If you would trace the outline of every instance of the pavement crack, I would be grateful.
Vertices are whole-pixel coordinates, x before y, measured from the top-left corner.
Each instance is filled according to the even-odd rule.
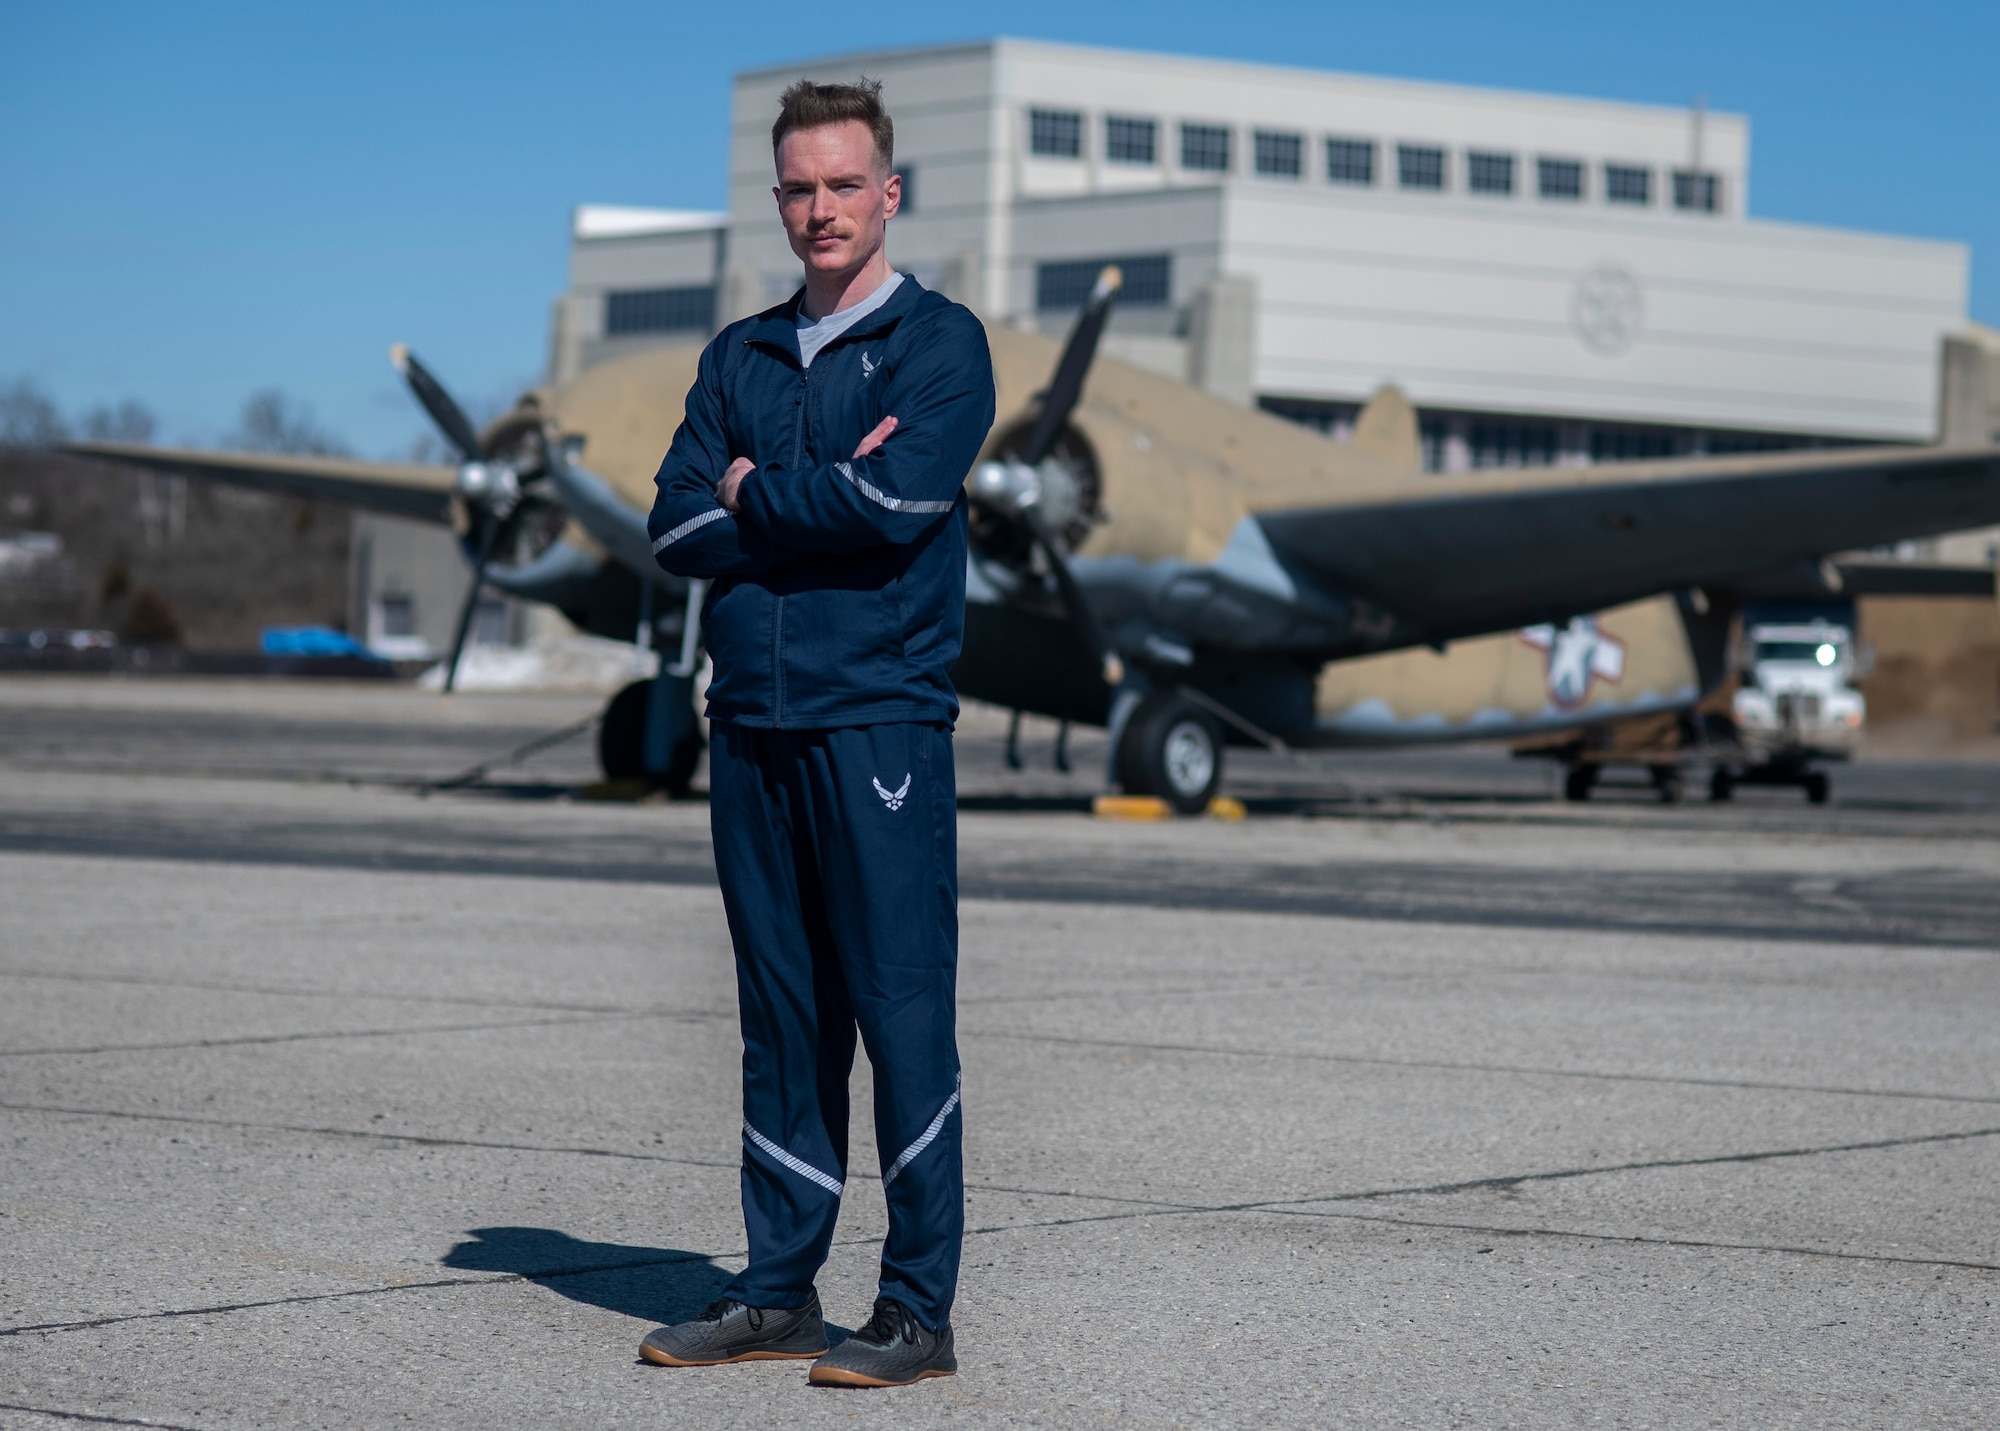
[[[462,1007],[529,1010],[556,1013],[595,1014],[679,1014],[700,1018],[735,1017],[733,1011],[704,1010],[638,1009],[626,1005],[545,1000],[492,998],[401,992],[377,992],[251,984],[225,980],[187,979],[123,973],[90,973],[26,968],[0,968],[0,979],[43,980],[95,985],[101,984],[245,994],[259,996],[340,999],[439,1004]]]
[[[1447,1195],[1467,1191],[1508,1190],[1526,1183],[1561,1181],[1619,1173],[1747,1163],[1944,1143],[2000,1136],[2000,1127],[1798,1148],[1764,1150],[1681,1159],[1659,1159],[1600,1166],[1492,1176],[1461,1181],[1305,1197],[1222,1204],[1195,1204],[1156,1200],[1147,1208],[1029,1224],[1011,1224],[979,1231],[1002,1231],[1021,1226],[1055,1226],[1138,1217],[1220,1213],[1292,1213],[1313,1215],[1311,1204],[1359,1202],[1394,1197]],[[1041,1195],[1094,1198],[1097,1194],[1049,1192]],[[1123,1201],[1103,1196],[1100,1201]],[[1010,1189],[1024,1194],[1033,1190]],[[1986,1264],[1964,1263],[1979,1268]]]
[[[1774,1253],[1872,1263],[2000,1272],[2000,1263],[1879,1253],[1859,1253],[1800,1245],[1753,1243],[1584,1231],[1541,1227],[1528,1228],[1401,1217],[1346,1211],[1314,1211],[1268,1208],[1272,1215],[1310,1217],[1466,1232],[1499,1237],[1542,1237],[1584,1241],[1709,1250]]]
[[[1942,1093],[1909,1090],[1856,1088],[1770,1081],[1569,1069],[1542,1066],[1394,1058],[1377,1056],[1108,1039],[1001,1031],[970,1030],[960,1027],[959,1037],[1226,1057],[1308,1061],[1361,1066],[1561,1078],[1756,1091],[1784,1091],[1834,1096],[1944,1102],[2000,1106],[2000,1096]]]
[[[1690,1250],[1719,1250],[1823,1258],[1851,1262],[2000,1272],[2000,1264],[1959,1259],[1850,1252],[1805,1246],[1734,1242],[1541,1228],[1526,1228],[1414,1218],[1350,1211],[1298,1209],[1275,1204],[1248,1204],[1216,1207],[1192,1205],[1173,1206],[968,1228],[966,1238],[1120,1221],[1179,1216],[1245,1214],[1317,1218],[1475,1233],[1482,1236],[1539,1237],[1596,1242],[1645,1245]]]
[[[1797,1148],[1763,1150],[1689,1158],[1645,1160],[1616,1164],[1497,1176],[1444,1183],[1227,1205],[1226,1210],[1272,1209],[1309,1203],[1357,1201],[1388,1197],[1446,1195],[1469,1191],[1512,1189],[1526,1183],[1560,1181],[1620,1173],[1737,1164],[1821,1156],[1849,1152],[1874,1151],[2000,1136],[2000,1127]]]
[[[148,1418],[138,1419],[72,1411],[55,1408],[13,1403],[0,1403],[0,1411],[16,1411],[46,1416],[51,1418],[85,1423],[154,1428],[154,1431],[196,1431],[196,1428],[182,1426],[178,1423],[167,1423]]]
[[[303,1125],[180,1114],[154,1113],[8,1102],[0,1102],[0,1110],[63,1116],[96,1117],[134,1121],[161,1122],[247,1131],[264,1131],[414,1145],[608,1158],[714,1168],[737,1168],[740,1161],[707,1160],[657,1153],[568,1145],[548,1145],[312,1125]]]
[[[673,1017],[669,1015],[635,1014],[581,1015],[525,1020],[353,1030],[310,1031],[169,1042],[0,1050],[0,1058],[92,1055],[110,1053],[180,1051],[320,1041],[401,1037],[553,1027]]]
[[[415,1291],[553,1281],[617,1271],[640,1270],[696,1262],[713,1262],[743,1253],[678,1252],[668,1256],[486,1275],[380,1285],[329,1292],[79,1320],[0,1328],[0,1337],[84,1330],[141,1321],[168,1320]]]
[[[338,1292],[319,1293],[105,1317],[83,1320],[0,1327],[0,1338],[92,1329],[135,1322],[169,1320],[382,1295],[386,1293],[481,1285],[529,1280],[520,1274],[496,1274],[491,1276],[453,1278],[351,1289]]]

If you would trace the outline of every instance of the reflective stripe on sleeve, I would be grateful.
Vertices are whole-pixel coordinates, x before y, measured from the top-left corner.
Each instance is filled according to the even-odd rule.
[[[686,521],[657,539],[652,545],[652,551],[656,554],[700,528],[730,515],[726,509],[720,507],[699,515]]]
[[[933,514],[949,512],[955,507],[955,501],[918,501],[891,497],[855,473],[848,462],[834,463],[835,470],[839,472],[867,498],[890,511],[923,514]]]

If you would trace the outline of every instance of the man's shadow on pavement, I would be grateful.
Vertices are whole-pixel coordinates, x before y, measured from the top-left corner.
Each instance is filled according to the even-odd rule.
[[[444,1266],[456,1269],[510,1273],[538,1283],[572,1300],[661,1325],[691,1320],[720,1295],[733,1274],[703,1254],[672,1249],[579,1240],[557,1230],[528,1227],[475,1228],[441,1260]]]

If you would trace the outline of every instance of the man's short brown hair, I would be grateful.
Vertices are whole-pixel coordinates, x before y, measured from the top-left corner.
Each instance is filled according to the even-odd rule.
[[[787,88],[780,99],[780,112],[771,132],[775,160],[782,139],[791,131],[859,121],[869,128],[882,169],[892,168],[894,143],[893,122],[881,103],[881,81],[862,77],[855,83],[821,84],[802,78]]]

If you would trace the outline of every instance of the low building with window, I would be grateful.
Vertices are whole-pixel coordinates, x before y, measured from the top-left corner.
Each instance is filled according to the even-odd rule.
[[[798,284],[798,268],[772,215],[769,129],[782,88],[800,77],[883,80],[908,201],[890,231],[894,262],[994,321],[1063,332],[1104,262],[1121,264],[1127,280],[1106,350],[1341,436],[1378,385],[1399,383],[1419,406],[1427,464],[1446,469],[1575,463],[1854,441],[1929,440],[1940,430],[1941,350],[1967,327],[1968,251],[1961,245],[1770,222],[1749,216],[1749,120],[1738,115],[1004,39],[948,47],[875,52],[782,65],[737,76],[732,101],[729,207],[725,215],[591,208],[577,211],[570,290],[559,303],[550,367],[558,378],[639,343],[701,341],[721,323],[785,298]]]
[[[554,305],[548,373],[552,381],[563,382],[602,360],[663,341],[705,343],[720,325],[717,282],[726,250],[728,214],[584,204],[573,212],[569,289]]]

